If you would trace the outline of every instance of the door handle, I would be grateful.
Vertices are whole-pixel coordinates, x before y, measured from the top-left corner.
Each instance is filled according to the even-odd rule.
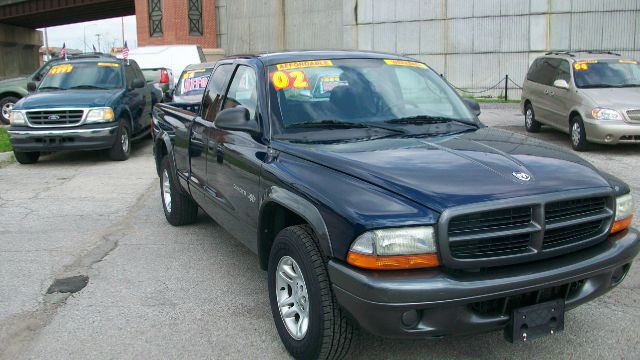
[[[216,148],[216,158],[218,163],[223,163],[224,157],[224,148],[223,146],[219,144]]]

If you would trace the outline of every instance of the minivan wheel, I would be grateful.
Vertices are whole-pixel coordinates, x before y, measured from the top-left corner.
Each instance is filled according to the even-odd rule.
[[[166,219],[171,225],[178,226],[194,223],[197,219],[198,211],[198,206],[190,196],[180,191],[173,175],[172,169],[169,156],[165,156],[161,161],[160,178],[160,187],[161,199]]]
[[[571,121],[570,135],[571,139],[571,143],[574,150],[579,151],[584,151],[588,150],[588,143],[586,137],[586,133],[582,119],[578,116],[574,116]]]
[[[271,309],[276,327],[283,344],[292,356],[297,359],[340,359],[346,357],[354,336],[355,328],[348,319],[333,295],[324,259],[319,249],[311,228],[306,225],[297,225],[283,229],[276,237],[269,256],[268,273],[268,286]]]
[[[527,103],[525,106],[525,127],[528,133],[529,132],[534,133],[539,132],[541,128],[541,124],[535,119],[535,116],[533,108],[531,104]]]

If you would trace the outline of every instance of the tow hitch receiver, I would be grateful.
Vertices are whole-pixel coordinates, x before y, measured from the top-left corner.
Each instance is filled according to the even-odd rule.
[[[527,342],[547,335],[556,333],[564,329],[564,299],[555,300],[515,309],[512,311],[512,315],[509,323],[504,332],[505,338],[512,343]]]

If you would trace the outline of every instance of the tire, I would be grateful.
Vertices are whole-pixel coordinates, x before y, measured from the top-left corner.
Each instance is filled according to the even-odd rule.
[[[116,136],[116,140],[113,145],[109,152],[109,156],[111,160],[116,161],[123,161],[128,159],[130,154],[131,148],[131,141],[130,126],[126,118],[121,118],[120,123]]]
[[[197,219],[198,211],[198,206],[190,196],[181,191],[175,177],[171,164],[169,156],[164,156],[161,161],[160,178],[160,191],[163,208],[166,219],[171,225],[178,226],[190,224],[194,223]]]
[[[40,152],[24,152],[14,151],[14,155],[17,161],[21,164],[32,164],[37,162],[39,158],[40,154]]]
[[[9,123],[9,113],[15,104],[15,103],[19,101],[19,98],[12,96],[8,96],[1,99],[0,100],[0,107],[1,111],[0,118],[0,123],[8,125]]]
[[[525,106],[525,125],[526,131],[532,133],[536,133],[540,131],[541,127],[541,123],[539,122],[535,119],[535,114],[532,106],[529,102]]]
[[[337,303],[332,291],[325,263],[311,229],[306,225],[298,225],[283,229],[276,237],[270,253],[268,269],[268,286],[271,309],[275,324],[280,337],[288,352],[296,359],[340,359],[346,357],[357,330]],[[284,322],[287,312],[297,314],[286,318],[290,322]],[[297,327],[296,319],[304,325]],[[306,331],[303,319],[306,315]],[[292,273],[282,269],[291,269]],[[298,287],[302,283],[302,290]]]
[[[589,147],[586,137],[586,131],[582,119],[577,115],[572,118],[570,122],[571,126],[570,129],[570,137],[572,148],[577,151],[587,151]]]

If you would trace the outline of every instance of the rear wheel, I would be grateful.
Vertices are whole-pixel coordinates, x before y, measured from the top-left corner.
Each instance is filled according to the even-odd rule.
[[[525,127],[528,133],[529,132],[534,133],[539,132],[541,128],[541,124],[535,118],[535,114],[532,106],[529,102],[525,106]]]
[[[160,177],[160,189],[162,202],[165,215],[168,222],[175,226],[190,224],[196,222],[198,211],[198,206],[192,198],[188,195],[183,193],[179,188],[177,183],[174,178],[169,156],[164,156],[161,162]]]
[[[130,126],[127,119],[124,118],[120,120],[120,125],[118,129],[115,142],[109,152],[109,156],[111,160],[118,161],[123,161],[128,159],[130,154],[131,148],[131,141]]]
[[[14,151],[14,155],[17,161],[21,164],[32,164],[37,162],[39,158],[40,154],[40,152],[26,152]]]
[[[579,151],[584,151],[588,150],[588,143],[586,137],[586,133],[583,122],[579,115],[575,115],[571,120],[571,126],[570,131],[571,143],[574,150]]]
[[[297,359],[338,359],[346,357],[354,336],[355,329],[337,303],[332,291],[325,263],[311,229],[305,225],[296,225],[284,229],[277,235],[270,253],[268,269],[268,287],[272,313],[279,336],[290,354]]]
[[[17,101],[19,101],[19,98],[12,96],[8,96],[1,99],[0,100],[0,110],[1,108],[0,122],[4,124],[9,124],[9,115],[14,106]]]

